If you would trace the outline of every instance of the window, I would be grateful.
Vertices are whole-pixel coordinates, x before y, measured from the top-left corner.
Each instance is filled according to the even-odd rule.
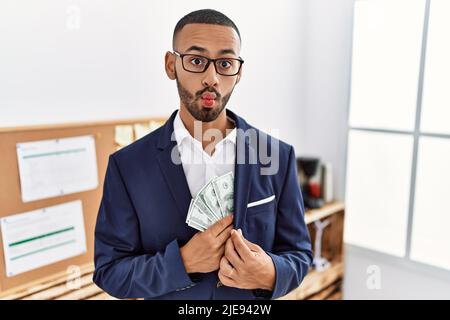
[[[356,1],[355,6],[353,45],[352,79],[350,116],[350,124],[353,127],[379,128],[412,131],[414,126],[420,59],[424,14],[424,1],[399,0],[376,0],[372,1]]]
[[[345,242],[351,244],[450,270],[450,233],[448,229],[450,222],[450,44],[447,37],[450,26],[450,0],[369,0],[355,2],[353,52],[347,161]]]
[[[413,140],[411,136],[402,134],[387,134],[352,130],[349,134],[348,156],[347,163],[348,169],[346,195],[346,224],[345,241],[376,250],[399,256],[403,256],[405,252],[406,235],[410,182],[412,145]]]
[[[411,259],[434,265],[440,267],[450,269],[450,232],[447,230],[450,225],[450,138],[420,137],[419,152],[416,183],[414,213],[412,236]]]
[[[428,30],[428,34],[423,94],[423,104],[421,122],[421,131],[448,134],[450,134],[450,43],[449,39],[450,21],[450,1],[446,0],[432,0],[430,8],[430,21]]]

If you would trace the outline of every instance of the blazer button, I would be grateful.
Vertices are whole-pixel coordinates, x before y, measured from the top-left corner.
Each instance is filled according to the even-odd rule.
[[[222,286],[224,285],[220,282],[222,281],[218,281],[216,285],[216,288],[220,288],[218,287]]]

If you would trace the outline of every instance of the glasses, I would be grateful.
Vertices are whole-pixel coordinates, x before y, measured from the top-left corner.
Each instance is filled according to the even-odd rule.
[[[217,73],[224,76],[233,76],[238,74],[244,61],[240,58],[223,58],[213,59],[199,55],[191,54],[181,54],[176,51],[173,52],[182,59],[182,63],[183,69],[189,72],[196,73],[201,73],[205,72],[208,68],[211,61],[214,65],[216,72]]]

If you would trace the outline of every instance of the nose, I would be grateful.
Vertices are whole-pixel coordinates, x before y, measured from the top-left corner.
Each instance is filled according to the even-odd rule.
[[[218,83],[218,79],[216,71],[213,63],[210,63],[207,70],[203,73],[203,77],[202,84],[207,87],[216,87]]]

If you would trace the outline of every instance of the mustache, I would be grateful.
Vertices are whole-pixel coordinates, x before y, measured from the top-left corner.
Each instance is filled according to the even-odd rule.
[[[196,95],[196,99],[200,98],[203,93],[208,92],[214,93],[216,94],[216,98],[219,99],[221,98],[221,94],[218,92],[213,88],[206,88],[202,90],[197,92]]]

